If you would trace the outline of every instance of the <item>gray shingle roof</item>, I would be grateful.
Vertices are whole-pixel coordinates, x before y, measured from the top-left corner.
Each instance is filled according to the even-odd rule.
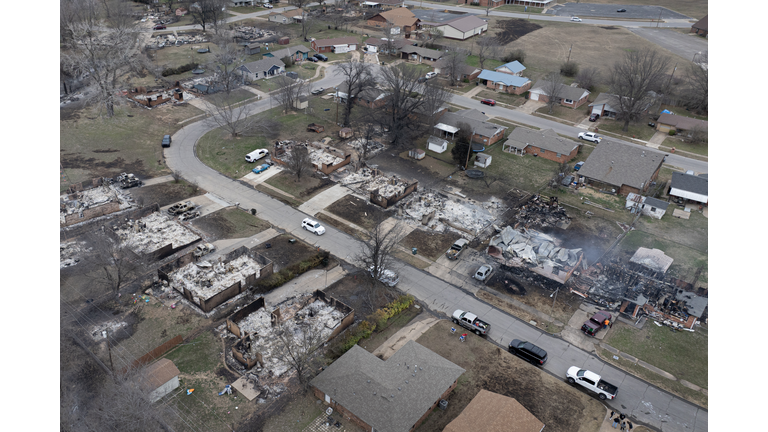
[[[563,99],[570,99],[576,101],[580,100],[586,92],[587,96],[590,92],[584,89],[576,87],[571,87],[560,83],[560,94]],[[530,91],[533,92],[537,92],[542,94],[546,94],[543,88],[549,81],[541,80],[534,84]]]
[[[470,31],[488,24],[487,21],[481,19],[474,15],[468,15],[454,20],[443,23],[443,25],[447,25],[456,29],[463,33]]]
[[[629,145],[613,142],[602,142],[596,146],[579,171],[579,175],[619,187],[625,185],[640,189],[649,182],[651,177],[664,161],[665,154]]]
[[[252,73],[256,73],[264,71],[268,71],[271,67],[276,66],[284,68],[285,64],[278,58],[268,58],[244,64],[237,69],[241,69],[244,68],[248,71]]]
[[[367,424],[382,432],[407,432],[456,380],[465,370],[415,342],[409,341],[389,359],[384,361],[356,345],[311,381],[311,385],[329,396]]]
[[[450,126],[457,127],[459,123],[466,123],[474,130],[476,134],[489,138],[496,134],[501,129],[505,130],[509,128],[492,123],[484,121],[487,117],[477,110],[469,109],[468,110],[460,111],[453,113],[451,112],[447,112],[440,117],[439,122]]]
[[[404,53],[416,53],[423,57],[434,59],[439,59],[443,56],[444,52],[437,50],[430,49],[422,47],[413,46],[405,46],[399,50]]]
[[[667,201],[663,201],[652,197],[646,197],[645,200],[644,204],[663,210],[665,210],[668,208],[669,204]]]
[[[708,121],[672,114],[663,113],[659,117],[657,121],[658,124],[665,124],[674,126],[677,129],[685,130],[689,131],[697,127],[703,130],[708,130]]]
[[[412,10],[413,14],[418,18],[424,23],[431,24],[438,24],[443,23],[461,18],[468,15],[464,13],[460,14],[445,12],[438,11],[433,9],[427,10]]]
[[[698,194],[708,196],[708,179],[701,176],[696,176],[679,172],[673,172],[672,175],[671,187],[673,188]]]
[[[359,44],[359,40],[357,37],[349,36],[350,37],[345,37],[325,39],[319,39],[314,41],[318,47],[323,47],[337,45]]]
[[[510,143],[517,148],[522,149],[529,145],[537,147],[560,154],[570,154],[574,149],[578,147],[579,143],[575,141],[561,137],[553,129],[547,129],[539,131],[517,126],[510,134],[506,143]]]

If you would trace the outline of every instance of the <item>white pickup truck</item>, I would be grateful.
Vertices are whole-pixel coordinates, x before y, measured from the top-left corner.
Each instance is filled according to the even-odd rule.
[[[474,314],[460,310],[457,310],[453,313],[452,318],[453,322],[473,331],[478,335],[486,335],[490,329],[491,325],[481,320]]]
[[[614,399],[618,392],[618,388],[614,385],[602,380],[600,375],[590,371],[582,369],[576,366],[572,366],[567,370],[566,379],[571,385],[578,384],[597,394],[600,400]]]

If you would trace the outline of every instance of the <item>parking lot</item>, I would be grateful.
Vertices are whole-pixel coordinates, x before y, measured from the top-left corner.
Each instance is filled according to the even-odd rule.
[[[607,4],[575,3],[571,3],[573,2],[562,5],[558,5],[551,8],[547,13],[559,16],[598,17],[604,18],[627,19],[634,20],[641,19],[658,20],[661,12],[661,19],[691,19],[689,17],[662,7],[656,6],[625,5]],[[626,8],[626,12],[619,13],[617,10]]]

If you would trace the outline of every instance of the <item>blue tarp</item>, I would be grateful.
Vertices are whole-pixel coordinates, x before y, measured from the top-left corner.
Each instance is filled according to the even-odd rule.
[[[673,114],[674,116],[674,113],[670,111],[665,109],[666,110],[664,110],[660,113],[665,114]]]

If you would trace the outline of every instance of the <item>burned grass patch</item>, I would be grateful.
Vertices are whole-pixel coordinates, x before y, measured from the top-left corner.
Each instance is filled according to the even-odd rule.
[[[377,220],[382,220],[387,218],[388,214],[378,206],[367,201],[351,195],[347,195],[328,206],[325,210],[357,225],[368,230],[374,229]]]
[[[462,236],[452,232],[448,232],[445,234],[434,233],[416,229],[401,240],[400,244],[408,249],[414,248],[418,248],[418,253],[432,260],[436,260],[449,249],[452,244]]]
[[[296,263],[306,260],[318,253],[317,249],[297,239],[293,244],[288,241],[295,238],[291,235],[283,234],[272,239],[268,242],[258,245],[254,250],[260,254],[273,262],[273,272],[277,273],[281,269],[290,265]],[[269,248],[266,247],[269,243]]]
[[[170,182],[155,184],[156,185],[144,186],[131,190],[131,194],[136,202],[142,203],[145,205],[151,205],[156,203],[161,207],[196,196],[207,193],[198,187],[185,181],[181,181],[178,183]]]
[[[530,33],[542,28],[542,26],[527,20],[514,18],[513,19],[501,20],[496,22],[495,27],[497,31],[495,35],[499,45],[505,45],[518,39]]]
[[[208,234],[215,239],[229,239],[250,237],[270,228],[271,224],[249,213],[236,208],[230,208],[218,211],[192,221],[192,225]]]

